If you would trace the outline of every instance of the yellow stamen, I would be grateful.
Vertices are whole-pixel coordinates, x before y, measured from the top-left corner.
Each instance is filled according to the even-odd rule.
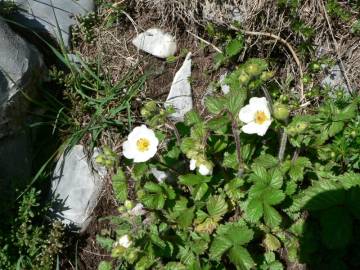
[[[264,112],[262,111],[257,111],[255,115],[255,121],[256,123],[261,125],[265,123],[264,122],[268,120],[268,118]]]
[[[148,139],[144,138],[141,138],[137,140],[136,144],[138,151],[143,152],[147,151],[149,150],[150,142]]]

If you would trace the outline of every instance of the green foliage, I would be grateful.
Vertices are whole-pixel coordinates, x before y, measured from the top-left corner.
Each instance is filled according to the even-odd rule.
[[[120,215],[110,219],[115,229],[115,236],[99,235],[98,242],[120,262],[119,269],[261,269],[279,270],[287,268],[283,263],[283,250],[287,251],[286,260],[293,263],[307,263],[317,269],[330,264],[357,266],[356,262],[346,262],[345,253],[357,247],[359,238],[356,230],[360,220],[359,196],[360,185],[359,162],[359,116],[358,99],[344,98],[332,100],[326,94],[318,108],[312,108],[311,114],[294,115],[290,107],[286,109],[286,117],[272,117],[273,123],[263,137],[242,132],[238,114],[245,105],[250,96],[259,93],[273,75],[265,61],[260,59],[250,59],[230,72],[225,80],[230,87],[230,92],[207,97],[205,101],[207,112],[206,117],[195,111],[188,112],[183,123],[169,125],[168,112],[153,102],[146,103],[142,111],[143,119],[157,131],[162,142],[156,157],[144,163],[129,164],[118,172],[113,181],[114,189],[120,203],[125,203],[119,209]],[[288,139],[283,159],[278,159],[279,146],[279,129],[284,129]],[[170,175],[164,180],[156,181],[150,170],[154,168],[165,171]],[[126,234],[132,239],[127,247],[116,243]],[[134,204],[142,203],[145,211],[134,214]],[[210,168],[206,174],[199,169],[200,164]],[[195,161],[195,170],[189,167],[190,160]],[[123,186],[128,180],[133,184]],[[287,101],[281,100],[281,107]],[[332,258],[327,262],[330,253]]]
[[[19,205],[15,220],[11,222],[10,226],[6,226],[0,230],[0,268],[5,270],[22,269],[32,269],[49,270],[53,269],[56,256],[63,248],[62,238],[63,236],[63,228],[60,222],[55,222],[49,225],[43,222],[42,217],[46,212],[48,208],[44,208],[38,203],[40,192],[33,188],[23,195],[22,200]]]

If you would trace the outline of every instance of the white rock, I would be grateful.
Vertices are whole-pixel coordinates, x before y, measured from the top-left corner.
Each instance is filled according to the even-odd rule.
[[[59,217],[64,224],[74,227],[82,232],[86,229],[91,219],[91,214],[97,204],[103,185],[103,181],[102,177],[105,173],[105,170],[95,165],[95,159],[98,154],[97,150],[89,161],[82,145],[76,145],[68,152],[62,155],[56,165],[55,171],[54,171],[51,190],[53,199],[56,203],[54,207],[55,214]]]
[[[153,168],[150,170],[153,175],[157,180],[160,183],[164,182],[168,177],[168,174],[166,172],[159,170],[155,168]]]
[[[182,66],[175,75],[174,80],[173,80],[169,94],[165,103],[165,107],[171,106],[175,109],[175,113],[171,115],[172,120],[177,121],[184,121],[184,115],[188,112],[193,108],[192,94],[190,81],[191,73],[191,66],[192,62],[191,57],[191,53],[188,53],[184,62]]]
[[[41,32],[48,32],[53,37],[59,40],[63,40],[65,46],[69,46],[70,40],[70,29],[72,25],[76,24],[76,16],[83,16],[94,10],[94,0],[19,0],[13,0],[19,6],[20,16],[14,16],[14,20],[27,27],[33,30]]]
[[[224,81],[227,75],[227,73],[221,75],[219,80],[220,84],[221,90],[223,93],[224,94],[226,94],[230,92],[230,86],[226,84],[225,83]]]
[[[139,203],[137,203],[134,208],[128,211],[128,213],[132,216],[141,216],[145,214],[146,213],[146,209],[145,211],[143,204]]]
[[[135,37],[132,42],[134,46],[148,53],[160,58],[166,58],[175,54],[177,48],[175,38],[169,34],[164,32],[160,29],[156,28],[151,28]]]
[[[32,162],[33,158],[32,139],[36,137],[34,130],[29,128],[31,111],[31,99],[35,99],[46,70],[42,55],[36,48],[13,31],[1,17],[0,19],[0,196],[6,205],[10,205],[9,200],[15,197],[15,189],[22,190],[25,188],[31,178]],[[3,195],[7,193],[9,197]]]
[[[322,86],[329,86],[333,88],[338,88],[340,87],[344,89],[345,93],[350,93],[350,92],[347,86],[343,75],[339,65],[334,65],[329,72],[328,76],[324,78],[322,82],[321,83]]]

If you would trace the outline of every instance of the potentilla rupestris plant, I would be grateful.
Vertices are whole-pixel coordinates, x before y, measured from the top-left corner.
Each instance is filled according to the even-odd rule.
[[[267,63],[260,59],[250,59],[227,76],[225,81],[230,87],[230,93],[210,96],[205,101],[207,113],[204,117],[194,111],[188,112],[183,123],[171,123],[167,118],[172,109],[165,109],[153,102],[145,105],[142,112],[146,124],[132,130],[123,145],[124,169],[119,168],[113,179],[114,192],[120,204],[119,213],[112,221],[116,229],[115,238],[105,234],[98,237],[98,241],[120,262],[119,269],[246,269],[284,269],[281,250],[285,249],[292,254],[291,260],[300,263],[302,259],[303,230],[309,221],[301,214],[304,208],[311,215],[314,208],[322,213],[320,219],[315,215],[311,221],[327,230],[319,232],[323,239],[320,243],[321,250],[344,249],[351,241],[354,212],[347,210],[343,213],[336,209],[348,204],[350,210],[356,206],[344,197],[340,201],[323,198],[321,193],[339,188],[346,192],[360,185],[360,176],[355,159],[339,167],[348,157],[333,155],[325,156],[325,151],[337,151],[339,136],[359,132],[358,99],[340,103],[333,102],[325,103],[314,114],[293,116],[285,105],[275,100],[276,108],[270,107],[273,101],[266,98],[263,92],[270,73]],[[342,216],[339,227],[332,226],[331,213]],[[360,144],[355,137],[349,136],[343,145]],[[344,237],[335,241],[329,239],[339,234],[339,229]],[[281,130],[285,130],[287,140],[280,140]],[[284,151],[284,158],[279,160],[277,151]],[[335,208],[329,213],[323,202]],[[163,172],[161,182],[157,179],[159,171]]]

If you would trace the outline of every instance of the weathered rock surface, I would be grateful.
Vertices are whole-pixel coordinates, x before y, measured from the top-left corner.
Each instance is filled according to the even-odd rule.
[[[332,88],[340,88],[344,89],[345,93],[351,94],[346,84],[345,79],[343,75],[339,65],[335,65],[329,70],[328,74],[323,80],[321,84],[324,86],[328,86]]]
[[[43,76],[44,70],[44,66],[42,56],[37,49],[15,33],[11,29],[4,21],[0,20],[0,193],[3,189],[3,186],[7,187],[11,186],[20,188],[19,184],[24,184],[29,179],[31,170],[31,139],[26,128],[27,124],[27,110],[29,106],[29,102],[25,97],[25,95],[32,97],[36,94],[36,90]],[[20,181],[14,181],[15,179]]]
[[[103,185],[103,178],[106,174],[106,170],[96,165],[95,160],[96,156],[99,154],[96,150],[94,154],[89,160],[82,145],[76,145],[66,153],[63,154],[58,161],[53,175],[52,186],[52,196],[55,203],[54,208],[55,213],[65,225],[68,225],[75,230],[84,231],[91,220],[91,215],[98,201]]]
[[[162,58],[166,58],[175,54],[177,48],[175,38],[169,34],[164,32],[160,29],[156,28],[151,28],[135,37],[132,42],[137,48],[157,57]]]
[[[62,38],[65,46],[69,46],[70,40],[70,27],[76,23],[76,16],[82,16],[94,10],[94,0],[17,0],[13,1],[18,4],[21,10],[20,15],[14,18],[20,23],[27,27],[40,32],[48,32],[53,37],[57,39]]]
[[[173,121],[183,121],[185,114],[191,110],[192,110],[193,106],[192,94],[190,81],[191,73],[191,66],[192,62],[191,57],[191,53],[188,53],[184,62],[182,66],[175,75],[174,80],[173,80],[169,94],[165,103],[165,107],[171,106],[175,109],[175,113],[172,114],[171,117]]]

